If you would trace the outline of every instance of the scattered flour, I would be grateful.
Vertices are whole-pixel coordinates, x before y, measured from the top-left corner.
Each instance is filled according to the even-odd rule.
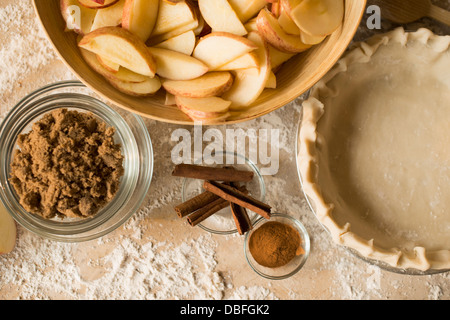
[[[73,254],[77,249],[77,244],[66,244],[43,240],[27,232],[21,231],[16,249],[0,259],[0,296],[3,290],[19,291],[18,299],[50,299],[63,296],[67,299],[150,299],[225,299],[225,289],[233,289],[215,269],[217,263],[214,256],[216,244],[209,234],[194,240],[188,240],[179,246],[147,239],[141,245],[141,239],[132,236],[95,240],[92,246],[105,246],[112,245],[112,250],[103,256],[87,258],[85,262],[76,261]],[[277,299],[268,289],[256,286],[242,287],[232,290],[231,299]],[[97,268],[106,269],[91,280]]]
[[[442,288],[440,286],[436,285],[430,285],[429,298],[432,300],[439,300],[441,298],[442,294]]]
[[[108,271],[102,278],[90,282],[84,295],[92,299],[109,299],[112,295],[116,299],[181,299],[185,298],[204,299],[222,299],[225,286],[222,278],[214,269],[216,265],[214,257],[214,243],[205,237],[186,242],[177,247],[163,243],[149,241],[141,246],[131,238],[122,238],[111,253],[94,262],[110,266]],[[200,257],[203,266],[196,264],[192,257]]]
[[[369,298],[374,299],[382,297],[381,280],[381,269],[375,266],[367,265],[367,268],[362,268],[355,265],[355,261],[344,255],[332,266],[337,276],[335,280],[336,287],[341,287],[341,298],[355,300],[364,300]]]
[[[0,21],[1,19],[0,30],[3,45],[0,48],[0,87],[4,94],[9,92],[19,85],[24,76],[45,66],[56,57],[54,51],[37,21],[31,1],[27,0],[22,0],[7,5],[0,9]],[[29,21],[34,21],[34,24],[30,24]]]
[[[266,288],[264,288],[256,286],[248,287],[243,287],[243,286],[236,289],[234,294],[229,298],[232,300],[249,300],[247,299],[254,300],[252,299],[261,300],[278,300],[277,297]]]

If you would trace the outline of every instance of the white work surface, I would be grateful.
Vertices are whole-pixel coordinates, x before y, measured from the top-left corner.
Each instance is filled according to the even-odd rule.
[[[109,235],[86,243],[61,243],[43,239],[19,226],[16,247],[12,253],[0,256],[0,299],[332,299],[450,299],[449,273],[423,276],[410,276],[389,272],[364,262],[332,242],[309,209],[301,191],[296,169],[295,156],[296,133],[302,100],[300,98],[277,111],[258,119],[228,128],[280,129],[280,169],[276,176],[264,176],[267,189],[266,201],[277,212],[287,213],[301,220],[308,230],[311,238],[311,252],[308,260],[300,272],[286,280],[271,281],[259,276],[248,266],[244,256],[242,236],[234,235],[224,236],[210,234],[198,227],[193,228],[175,214],[173,206],[181,202],[181,178],[170,177],[174,165],[169,158],[175,143],[170,140],[172,132],[180,126],[145,120],[153,142],[154,156],[154,174],[149,192],[139,211],[124,225]],[[73,75],[58,58],[39,26],[30,0],[0,0],[0,89],[0,113],[2,118],[23,96],[40,87],[61,80],[75,79]],[[427,18],[407,27],[412,30],[425,26],[440,34],[450,34],[449,29]],[[374,32],[368,31],[364,20],[355,39],[362,40]],[[444,0],[434,2],[450,9],[450,1]],[[383,31],[390,30],[393,26],[384,20]]]

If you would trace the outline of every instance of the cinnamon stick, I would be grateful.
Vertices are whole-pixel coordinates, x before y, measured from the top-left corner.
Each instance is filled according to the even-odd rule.
[[[205,180],[210,180],[228,182],[248,182],[252,180],[254,175],[253,171],[237,170],[230,170],[229,168],[217,167],[209,167],[196,165],[186,164],[179,164],[173,169],[172,176],[191,178]]]
[[[216,195],[207,191],[204,192],[174,207],[175,211],[180,218],[182,218],[194,212],[212,202],[220,198]]]
[[[187,221],[191,226],[195,226],[209,217],[221,210],[227,207],[231,203],[219,197],[216,199],[200,208],[196,211],[188,216]],[[248,191],[245,186],[243,186],[238,188],[239,191],[245,194],[249,192]]]
[[[271,207],[268,205],[246,194],[231,186],[221,183],[214,181],[204,181],[203,187],[205,190],[215,194],[221,198],[228,201],[236,204],[252,211],[258,214],[267,219],[270,219],[271,213]]]
[[[188,216],[187,220],[188,222],[191,226],[195,226],[217,212],[225,208],[230,204],[226,201],[221,198],[217,198],[216,200],[208,204],[195,212],[189,216]]]
[[[204,192],[174,207],[175,211],[180,218],[182,218],[192,213],[219,198],[218,196],[214,194],[207,191]],[[228,167],[223,167],[229,170],[234,170],[234,168]],[[235,186],[237,185],[232,185]]]
[[[246,209],[234,203],[230,203],[230,208],[238,231],[240,235],[242,235],[251,230],[253,226],[252,225]]]

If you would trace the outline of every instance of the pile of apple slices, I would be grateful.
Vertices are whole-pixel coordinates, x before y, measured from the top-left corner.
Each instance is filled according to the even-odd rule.
[[[166,95],[166,105],[176,105],[192,119],[205,122],[215,122],[224,120],[234,111],[238,112],[251,106],[265,89],[275,89],[277,85],[276,73],[282,64],[294,56],[321,42],[341,25],[344,14],[344,0],[123,0],[61,0],[61,9],[63,17],[72,23],[72,30],[79,34],[78,45],[86,62],[120,91],[133,96],[149,96],[164,88]],[[74,4],[80,7],[81,19],[73,24],[71,13]]]

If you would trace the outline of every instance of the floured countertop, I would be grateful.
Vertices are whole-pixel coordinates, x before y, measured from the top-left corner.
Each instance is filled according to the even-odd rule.
[[[155,161],[153,180],[147,196],[139,211],[123,226],[103,238],[84,243],[68,244],[45,240],[19,227],[17,245],[12,253],[0,256],[0,299],[450,299],[450,273],[425,276],[408,276],[389,272],[364,262],[333,243],[309,209],[301,191],[296,169],[295,156],[296,133],[302,97],[280,109],[261,118],[226,128],[280,129],[280,169],[276,176],[264,176],[267,189],[266,201],[278,212],[287,213],[301,220],[311,235],[311,255],[302,270],[287,280],[272,281],[262,278],[252,271],[245,260],[243,248],[243,237],[236,235],[223,236],[210,234],[198,227],[192,228],[173,211],[173,206],[181,202],[181,178],[170,177],[173,166],[169,154],[177,142],[171,141],[171,133],[180,126],[145,120],[153,142]],[[1,119],[24,95],[54,81],[75,79],[71,73],[57,57],[35,18],[31,1],[0,0],[0,7],[0,77],[0,111]],[[450,29],[428,19],[406,26],[410,31],[425,26],[440,34],[450,34]],[[366,30],[365,18],[355,39],[363,40],[375,32]],[[450,0],[441,0],[434,3],[450,9]],[[384,20],[383,30],[390,30],[393,26]],[[216,128],[224,132],[224,126]]]

